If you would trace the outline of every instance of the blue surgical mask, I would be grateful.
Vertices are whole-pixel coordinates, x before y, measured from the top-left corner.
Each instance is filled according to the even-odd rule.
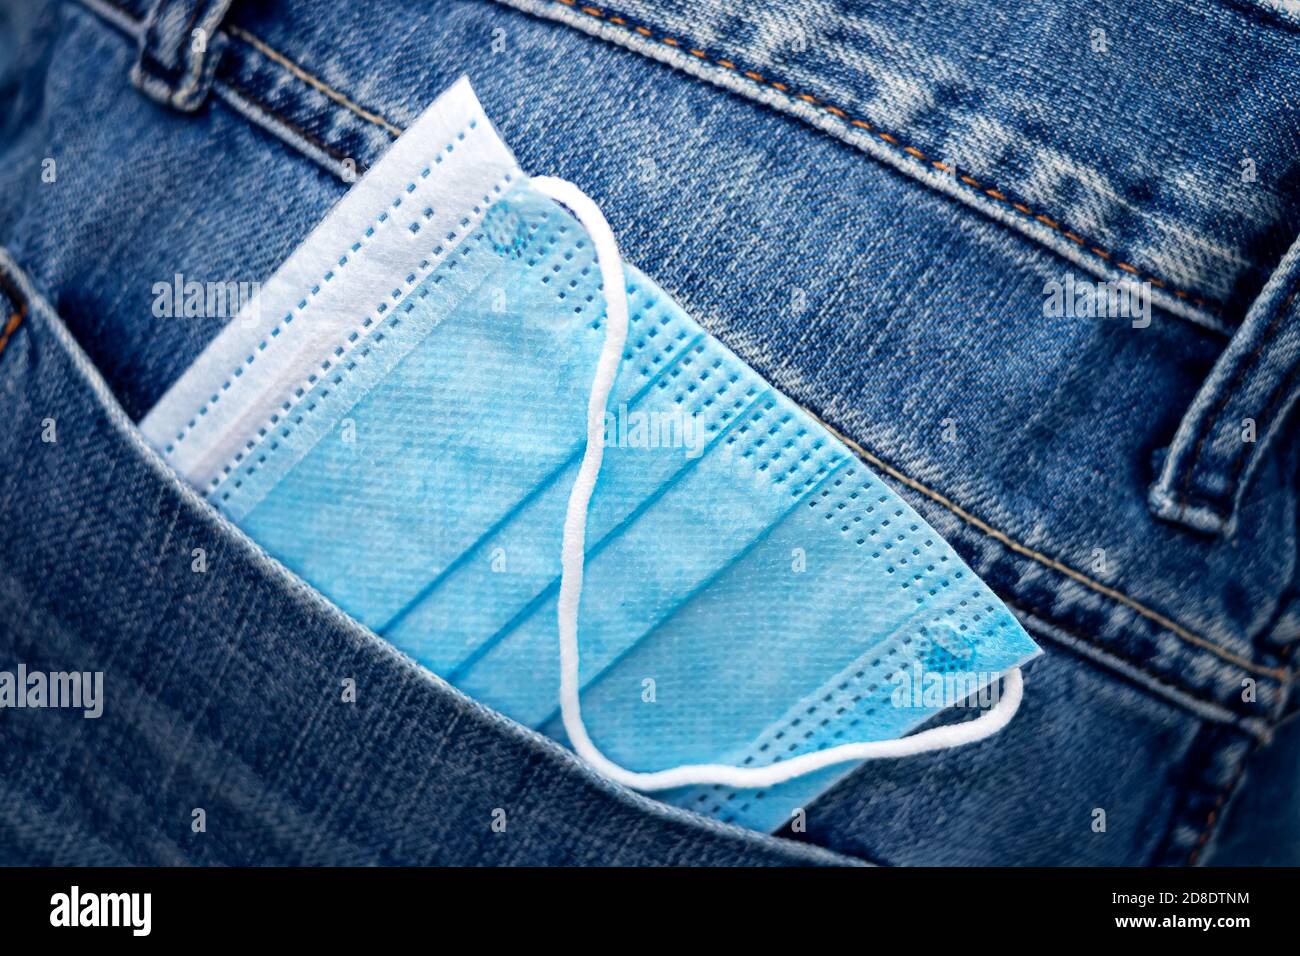
[[[646,276],[619,261],[602,219],[589,230],[552,196],[578,211],[585,199],[552,182],[519,176],[460,217],[468,224],[421,279],[390,299],[365,332],[267,421],[241,423],[249,441],[203,485],[211,501],[281,561],[399,649],[485,704],[567,743],[609,775],[685,807],[761,830],[772,830],[854,766],[849,755],[827,764],[812,756],[871,741],[856,757],[901,755],[976,739],[1007,720],[1009,710],[909,737],[903,735],[1038,652],[1019,624],[941,538],[837,438],[703,329]],[[573,693],[563,707],[561,651],[567,621]],[[626,293],[605,299],[619,276]]]

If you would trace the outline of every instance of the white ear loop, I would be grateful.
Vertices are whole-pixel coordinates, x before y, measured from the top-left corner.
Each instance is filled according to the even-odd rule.
[[[606,331],[589,398],[586,449],[568,501],[562,537],[562,570],[557,612],[561,671],[560,703],[563,725],[575,752],[607,777],[636,790],[653,791],[692,785],[721,785],[740,788],[768,787],[842,762],[903,757],[962,746],[989,737],[1004,728],[1014,716],[1023,697],[1023,678],[1019,667],[1006,672],[1003,692],[995,706],[976,719],[937,727],[899,739],[843,744],[761,767],[740,767],[722,764],[689,764],[652,772],[631,771],[607,758],[590,739],[581,714],[577,623],[584,572],[586,516],[603,459],[606,406],[620,363],[628,328],[628,313],[621,257],[612,231],[596,204],[573,183],[554,177],[532,177],[531,187],[569,208],[592,238],[600,270],[606,303]]]

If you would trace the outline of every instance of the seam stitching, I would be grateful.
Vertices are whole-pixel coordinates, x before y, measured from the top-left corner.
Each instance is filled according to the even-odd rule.
[[[210,41],[201,52],[196,52],[187,42],[198,23],[203,22],[205,32],[212,34],[228,10],[228,2],[223,9],[221,0],[207,0],[206,6],[202,3],[196,4],[183,33],[180,38],[183,81],[174,89],[173,98],[180,103],[189,103],[196,91],[202,88],[215,72],[216,60],[220,50],[215,51]]]
[[[1273,429],[1268,423],[1280,407],[1289,402],[1293,397],[1292,388],[1300,372],[1300,363],[1287,374],[1286,378],[1279,383],[1264,410],[1257,415],[1258,420],[1264,423],[1267,430],[1265,434],[1271,433]],[[1242,442],[1243,450],[1239,452],[1236,464],[1230,477],[1229,501],[1235,500],[1241,478],[1247,466],[1257,455],[1259,442],[1248,443]]]
[[[205,13],[205,3],[201,1],[194,4],[186,24],[178,39],[181,83],[174,91],[175,96],[183,99],[196,86],[203,71],[204,61],[208,55],[206,45],[203,53],[198,53],[186,42],[191,36],[196,24]],[[209,0],[207,12],[211,13],[211,4],[215,0]]]
[[[1273,421],[1273,425],[1269,425],[1269,421],[1280,407],[1291,401],[1294,396],[1291,391],[1300,372],[1300,364],[1297,364],[1278,385],[1264,410],[1257,417],[1272,432],[1274,425],[1278,425],[1277,421]],[[1240,453],[1232,474],[1232,497],[1236,497],[1236,486],[1242,478],[1242,473],[1250,460],[1254,457],[1255,449],[1245,449]],[[1243,445],[1257,445],[1257,442],[1242,442]]]
[[[1114,648],[1076,628],[1061,623],[1049,612],[1019,597],[998,593],[998,597],[1007,605],[1042,622],[1046,626],[1054,627],[1091,648],[1121,661],[1163,689],[1188,697],[1197,702],[1229,713],[1238,721],[1253,721],[1261,719],[1259,715],[1243,714],[1225,703],[1203,695],[1201,691],[1170,678],[1166,675],[1159,675],[1148,669],[1141,663],[1127,656],[1116,652]]]
[[[162,0],[150,12],[143,22],[145,29],[143,48],[146,52],[160,47],[161,43],[160,34],[161,24],[166,14],[172,6],[173,0]],[[150,58],[156,59],[150,52]]]
[[[1252,370],[1266,347],[1270,344],[1296,296],[1294,291],[1278,310],[1254,347],[1242,363],[1237,366],[1229,382],[1221,389],[1211,410],[1201,421],[1197,430],[1197,437],[1177,497],[1181,505],[1187,505],[1193,476],[1199,463],[1205,441],[1215,425],[1241,380]],[[1235,485],[1235,478],[1229,485]]]
[[[1174,286],[1152,274],[1145,273],[1132,264],[1115,258],[1115,254],[1093,243],[1046,215],[969,175],[960,175],[954,166],[931,158],[922,151],[831,104],[810,95],[792,93],[786,84],[767,78],[755,71],[743,69],[730,60],[712,57],[702,49],[669,36],[657,36],[646,27],[634,25],[624,18],[590,6],[581,6],[574,0],[550,0],[644,37],[687,52],[699,59],[732,71],[754,82],[771,87],[785,96],[822,109],[829,114],[850,125],[875,134],[883,141],[920,161],[927,162],[940,171],[953,174],[966,185],[988,197],[1058,232],[1076,245],[1123,271],[1202,308],[1223,309],[1223,303]],[[246,43],[337,104],[395,137],[404,130],[376,112],[366,109],[248,31],[232,23],[223,27],[226,32]],[[333,155],[338,155],[323,144],[317,143]]]
[[[4,353],[12,337],[21,325],[28,313],[28,299],[16,281],[10,277],[4,269],[0,268],[0,292],[7,296],[13,304],[13,310],[0,333],[0,356]]]
[[[301,127],[232,78],[226,77],[218,83],[227,87],[237,96],[274,119],[295,134],[303,138],[306,142],[342,163],[351,158],[336,148],[325,142],[309,131]],[[357,172],[362,173],[367,169],[363,164],[357,162]]]
[[[1218,796],[1207,815],[1201,828],[1201,833],[1197,841],[1188,854],[1187,861],[1189,865],[1195,866],[1216,830],[1216,824],[1222,811],[1244,776],[1247,767],[1258,746],[1257,740],[1241,758],[1230,779],[1220,790]]]
[[[26,317],[27,309],[26,300],[19,295],[17,289],[13,289],[11,294],[8,278],[4,278],[2,286],[5,292],[10,295],[16,305],[13,312],[8,318],[3,329],[0,333],[0,356],[4,353],[13,335],[18,329]]]
[[[1238,786],[1244,777],[1247,769],[1259,746],[1259,741],[1258,739],[1242,757],[1231,779],[1221,792],[1205,819],[1200,837],[1188,856],[1188,865],[1196,865],[1200,856],[1216,832],[1220,814],[1236,791]],[[1287,653],[1288,662],[1293,659],[1298,645],[1292,644]],[[1281,718],[1276,716],[1270,726],[1275,727]]]
[[[347,248],[339,257],[335,266],[330,267],[304,295],[297,305],[290,309],[253,349],[245,359],[230,372],[218,390],[200,406],[188,422],[163,451],[168,457],[197,425],[202,416],[220,400],[221,395],[227,391],[236,379],[242,376],[243,369],[253,364],[260,353],[293,321],[295,314],[305,315],[310,304],[314,303],[323,286],[344,270],[354,255],[358,254],[374,234],[376,229],[388,220],[390,211],[400,205],[404,195],[411,192],[420,179],[427,178],[435,164],[440,164],[470,132],[479,127],[476,116],[431,159],[418,174],[386,204],[384,209]]]
[[[249,45],[288,71],[298,79],[364,120],[384,130],[395,138],[404,130],[379,114],[361,106],[341,92],[330,86],[250,32],[232,23],[225,27],[226,31]]]
[[[687,52],[701,61],[724,68],[761,85],[773,88],[784,96],[821,109],[842,122],[874,134],[889,145],[945,173],[951,173],[967,186],[1031,219],[1056,231],[1079,247],[1140,280],[1146,281],[1180,299],[1207,309],[1223,310],[1223,303],[1177,287],[1116,257],[1115,253],[1093,243],[1054,219],[1009,196],[1004,192],[967,174],[961,174],[953,165],[933,159],[921,150],[903,142],[897,137],[824,100],[806,93],[794,93],[788,85],[739,66],[731,60],[715,57],[696,45],[667,35],[656,35],[654,31],[598,8],[579,4],[577,0],[550,0],[598,20],[612,24],[642,37]]]
[[[1203,649],[1247,671],[1271,677],[1285,685],[1290,683],[1292,675],[1288,669],[1267,667],[1222,647],[1188,629],[1174,620],[1116,589],[1096,580],[1052,557],[1027,546],[973,514],[942,494],[900,471],[808,410],[827,429],[868,462],[902,483],[946,508],[963,521],[1017,553],[1060,573],[1082,585],[1125,606],[1170,632],[1184,641]]]

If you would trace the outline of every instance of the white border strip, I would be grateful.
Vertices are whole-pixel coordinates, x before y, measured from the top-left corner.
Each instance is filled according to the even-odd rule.
[[[510,151],[496,134],[465,77],[460,79],[418,118],[332,210],[141,421],[142,433],[189,482],[202,489],[221,476],[222,469],[286,407],[290,407],[321,373],[323,364],[335,361],[377,327],[376,312],[434,269],[461,241],[482,213],[484,200],[505,177],[522,175]]]

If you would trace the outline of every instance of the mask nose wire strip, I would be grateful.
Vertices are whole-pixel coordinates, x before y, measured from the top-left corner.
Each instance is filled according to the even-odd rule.
[[[563,725],[575,752],[602,774],[637,791],[653,791],[693,785],[720,785],[738,788],[768,787],[842,762],[901,757],[962,746],[989,737],[1004,728],[1014,716],[1024,695],[1021,668],[1010,669],[1004,677],[1004,689],[995,706],[976,719],[937,727],[899,739],[842,744],[761,767],[741,767],[723,764],[688,764],[652,772],[631,771],[606,757],[593,742],[583,722],[580,701],[578,618],[584,571],[586,518],[603,459],[606,405],[620,364],[628,329],[628,310],[621,257],[612,231],[596,204],[574,184],[554,177],[534,177],[529,182],[534,189],[569,208],[589,234],[596,252],[606,303],[606,331],[589,398],[586,449],[568,501],[563,530],[561,578],[557,612],[561,672],[560,701]]]

